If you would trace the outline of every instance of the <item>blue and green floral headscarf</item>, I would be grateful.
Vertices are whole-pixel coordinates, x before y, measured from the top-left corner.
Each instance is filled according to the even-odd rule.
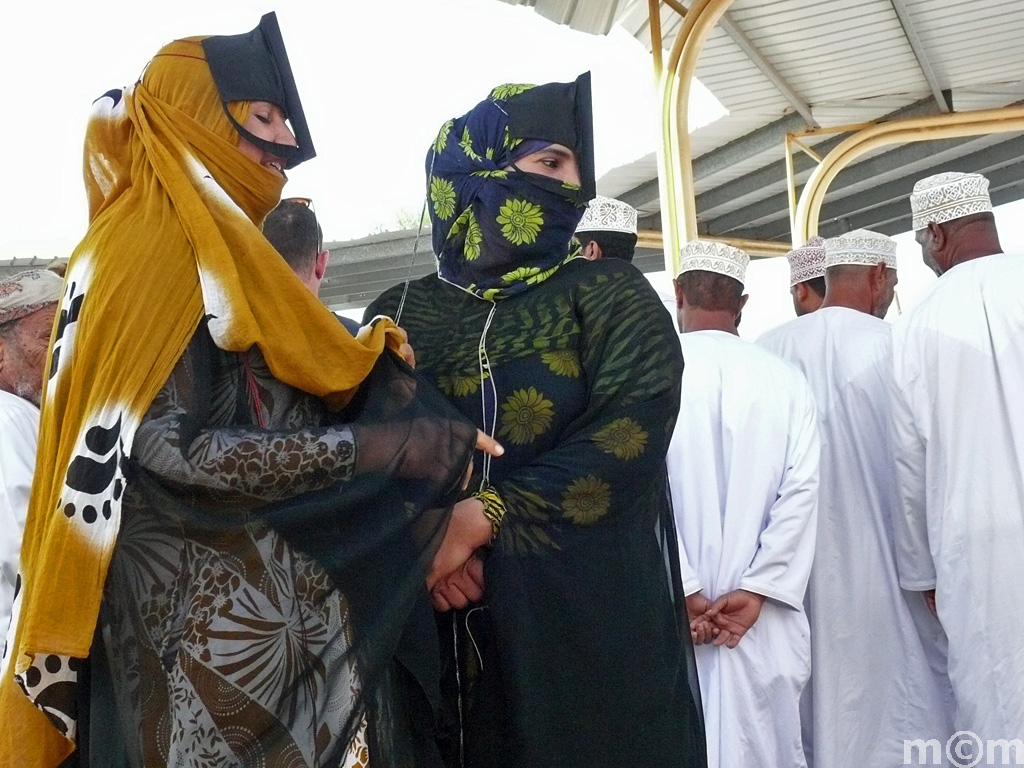
[[[441,279],[492,302],[515,295],[551,276],[560,265],[577,254],[578,245],[572,236],[589,200],[594,196],[593,137],[589,72],[572,82],[541,85],[509,84],[496,87],[487,98],[462,117],[444,123],[426,158],[433,246]],[[574,150],[580,165],[582,186],[569,185],[542,175],[515,170],[515,160],[556,142]]]

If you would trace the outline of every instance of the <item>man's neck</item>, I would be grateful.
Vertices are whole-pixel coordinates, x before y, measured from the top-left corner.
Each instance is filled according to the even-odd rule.
[[[736,326],[736,318],[731,312],[725,311],[696,309],[689,307],[681,319],[681,326],[684,333],[700,331],[719,331],[739,336]]]
[[[951,243],[952,254],[946,272],[959,264],[1003,252],[997,234],[989,231],[973,231],[969,228],[965,228],[961,235],[955,242]]]
[[[820,308],[837,307],[844,307],[871,315],[873,311],[873,305],[870,297],[861,287],[839,284],[833,284],[828,286],[825,297]]]

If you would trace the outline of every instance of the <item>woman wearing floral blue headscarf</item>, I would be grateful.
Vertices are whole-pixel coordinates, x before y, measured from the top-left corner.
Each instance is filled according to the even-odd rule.
[[[688,627],[668,566],[675,540],[667,503],[664,458],[678,408],[682,361],[670,316],[640,272],[626,262],[581,260],[573,232],[594,189],[589,73],[568,84],[500,86],[465,116],[444,123],[427,157],[429,203],[438,274],[386,291],[366,313],[399,316],[416,351],[419,372],[435,383],[461,411],[502,442],[507,451],[500,460],[476,462],[471,497],[458,502],[428,584],[438,610],[473,608],[442,614],[438,622],[446,666],[440,742],[449,766],[652,766],[704,766],[706,762]]]

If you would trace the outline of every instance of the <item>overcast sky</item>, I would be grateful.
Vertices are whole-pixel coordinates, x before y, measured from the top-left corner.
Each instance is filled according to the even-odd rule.
[[[359,237],[393,221],[400,210],[419,212],[423,185],[423,157],[442,122],[465,112],[500,82],[566,81],[590,68],[594,78],[598,174],[653,151],[656,125],[650,57],[639,43],[620,30],[608,37],[592,36],[552,24],[528,9],[490,0],[394,0],[367,2],[314,2],[290,0],[276,8],[319,157],[292,171],[285,195],[313,197],[328,241]],[[0,258],[66,256],[85,232],[86,210],[81,174],[81,150],[90,102],[109,89],[130,84],[161,45],[174,38],[198,34],[229,34],[250,30],[273,4],[246,0],[177,0],[170,6],[122,0],[61,4],[57,20],[53,3],[20,2],[5,10],[5,43],[0,48],[0,66],[11,83],[6,90],[16,108],[0,128],[10,179],[0,192]]]
[[[640,44],[619,29],[607,37],[591,36],[552,24],[529,9],[491,0],[290,1],[277,4],[247,0],[177,0],[170,6],[123,0],[93,0],[79,3],[18,2],[5,7],[5,38],[0,50],[0,67],[7,86],[8,112],[0,127],[9,181],[0,188],[0,259],[34,256],[45,258],[69,255],[86,230],[86,208],[81,173],[85,122],[91,102],[105,91],[131,83],[162,44],[178,37],[200,34],[229,34],[251,30],[265,11],[276,9],[319,157],[293,170],[285,195],[313,197],[327,240],[354,239],[393,223],[400,211],[420,212],[425,151],[441,123],[468,110],[498,83],[569,80],[589,68],[594,74],[597,175],[654,151],[657,124],[650,56]],[[785,260],[753,263],[747,280],[751,298],[744,318],[743,335],[752,336],[792,316]],[[906,310],[934,278],[922,265],[911,236],[900,237],[900,298]],[[1024,204],[1013,204],[998,212],[1005,248],[1019,250],[1024,243]],[[716,105],[699,91],[691,107],[698,123],[716,117]]]

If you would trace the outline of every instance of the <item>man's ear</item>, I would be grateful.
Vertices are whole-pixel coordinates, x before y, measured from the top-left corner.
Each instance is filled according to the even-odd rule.
[[[325,274],[329,259],[329,251],[325,249],[319,252],[317,255],[314,266],[314,274],[317,280],[323,279]]]
[[[583,251],[583,256],[589,260],[599,260],[602,256],[602,252],[599,244],[595,240],[591,240],[585,244]]]
[[[803,304],[807,300],[809,289],[806,283],[801,282],[795,284],[793,287],[795,291],[795,297],[799,303]]]
[[[684,303],[684,294],[683,290],[677,278],[677,279],[673,280],[673,285],[675,294],[676,304],[677,308],[682,308]]]
[[[872,268],[872,281],[874,286],[880,290],[883,290],[887,282],[887,273],[888,267],[884,262],[880,262]]]
[[[928,231],[934,241],[934,246],[933,251],[941,251],[945,246],[948,240],[947,235],[939,223],[932,221],[927,224]]]
[[[746,304],[749,299],[749,294],[745,294],[741,296],[738,314],[741,314]]]

